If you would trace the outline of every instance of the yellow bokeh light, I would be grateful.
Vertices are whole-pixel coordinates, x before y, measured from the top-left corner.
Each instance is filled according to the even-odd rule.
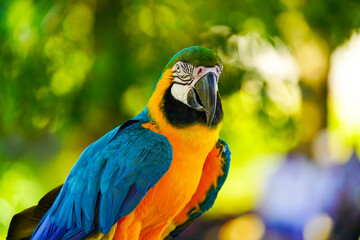
[[[265,232],[265,226],[261,218],[254,214],[246,214],[235,219],[229,221],[223,225],[219,233],[219,239],[222,240],[260,240],[263,236]]]
[[[54,74],[51,80],[51,84],[50,86],[53,93],[57,95],[62,95],[67,93],[72,90],[72,89],[74,86],[74,82],[71,75],[65,71],[61,69]]]
[[[149,97],[150,97],[150,92],[147,92],[144,88],[144,87],[136,85],[131,85],[125,92],[120,100],[120,104],[123,111],[127,114],[131,116],[137,115],[146,105]]]
[[[1,211],[0,218],[0,224],[7,226],[9,223],[9,219],[14,215],[15,211],[14,207],[5,199],[0,197],[0,207]]]
[[[8,30],[12,33],[12,37],[11,46],[16,53],[21,56],[26,56],[28,51],[35,42],[36,36],[32,25],[34,20],[34,17],[36,13],[32,1],[28,0],[19,0],[17,1],[12,1],[9,8],[7,12],[7,20]]]
[[[50,119],[48,116],[38,114],[34,113],[32,117],[32,122],[34,126],[38,128],[42,128],[46,126],[49,123]]]
[[[270,98],[277,106],[279,110],[287,115],[293,115],[297,113],[299,113],[301,106],[301,92],[297,84],[294,84],[290,82],[273,82],[268,84],[267,93]]]
[[[305,226],[303,234],[304,240],[328,240],[331,233],[333,225],[333,221],[328,214],[320,214],[311,219]]]
[[[88,37],[92,30],[94,22],[93,12],[92,11],[88,5],[83,3],[78,3],[72,7],[69,13],[65,19],[63,24],[64,34],[68,39],[76,41],[81,40]]]
[[[311,39],[298,44],[300,45],[295,49],[295,55],[299,64],[301,68],[301,72],[303,80],[311,85],[317,84],[321,82],[326,76],[328,67],[327,58],[327,52],[324,48],[324,44],[318,39],[312,35]]]
[[[298,10],[290,10],[279,15],[276,22],[282,34],[291,44],[294,50],[294,55],[300,68],[301,79],[310,85],[315,86],[322,82],[326,77],[328,66],[327,57],[328,59],[328,50],[325,43],[313,32],[311,30],[304,16]]]
[[[302,135],[301,137],[303,142],[307,142],[311,141],[321,127],[322,116],[320,111],[319,106],[311,101],[303,101],[302,106],[301,112],[302,130]]]
[[[143,6],[139,14],[139,26],[142,31],[149,36],[153,37],[155,33],[154,24],[154,19],[153,14],[149,8],[145,6]]]

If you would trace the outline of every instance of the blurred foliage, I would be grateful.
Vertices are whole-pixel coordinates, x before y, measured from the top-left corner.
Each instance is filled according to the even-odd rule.
[[[356,0],[339,1],[335,0],[295,0],[185,1],[133,1],[59,0],[55,1],[35,0],[0,0],[0,212],[0,238],[5,237],[10,218],[16,212],[35,204],[44,193],[63,182],[72,166],[84,148],[111,129],[137,114],[144,108],[166,63],[178,51],[191,45],[200,45],[218,52],[224,61],[224,69],[219,85],[223,101],[225,116],[221,137],[229,143],[233,153],[232,164],[229,177],[209,218],[238,214],[256,207],[265,187],[266,179],[283,160],[281,156],[290,151],[300,152],[313,158],[311,144],[321,130],[330,127],[333,132],[329,141],[331,146],[344,146],[336,151],[336,156],[345,160],[350,154],[349,148],[359,143],[360,129],[358,122],[343,130],[347,123],[337,111],[328,89],[328,75],[333,51],[348,40],[360,28],[360,2]],[[228,226],[245,225],[250,221],[258,222],[257,216],[249,215],[245,219],[229,222],[221,234],[227,236],[232,233]]]

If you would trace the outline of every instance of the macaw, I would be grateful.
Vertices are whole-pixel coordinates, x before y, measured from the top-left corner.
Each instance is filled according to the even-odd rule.
[[[109,132],[86,148],[70,172],[64,184],[51,191],[40,200],[38,205],[15,215],[12,220],[7,239],[59,240],[64,239],[113,239],[124,240],[147,239],[173,239],[178,235],[197,218],[211,208],[227,176],[230,162],[230,151],[228,145],[218,137],[222,123],[223,113],[218,87],[218,82],[223,66],[221,59],[217,54],[206,48],[196,46],[182,49],[168,62],[146,107],[140,114]]]

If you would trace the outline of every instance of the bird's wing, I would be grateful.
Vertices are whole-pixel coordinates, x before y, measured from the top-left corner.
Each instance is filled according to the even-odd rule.
[[[219,191],[223,185],[226,179],[228,173],[230,162],[231,155],[230,150],[227,144],[222,140],[218,140],[211,152],[208,155],[204,165],[201,179],[199,184],[197,190],[190,201],[184,209],[175,219],[175,223],[176,227],[164,240],[169,240],[173,239],[177,236],[183,231],[200,216],[205,212],[209,210],[213,205]]]
[[[92,144],[84,151],[71,171],[53,205],[46,214],[32,235],[32,239],[82,239],[96,231],[107,233],[118,220],[133,211],[150,188],[156,184],[169,168],[172,160],[172,148],[167,138],[146,128],[142,127],[142,122],[132,120],[113,130],[97,141]]]

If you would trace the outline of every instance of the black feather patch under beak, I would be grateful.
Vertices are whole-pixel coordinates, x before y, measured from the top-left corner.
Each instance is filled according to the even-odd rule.
[[[194,109],[200,111],[205,111],[207,123],[210,126],[215,114],[217,97],[217,83],[215,73],[209,72],[200,78],[195,84],[193,89],[191,89],[188,95],[188,104]]]

